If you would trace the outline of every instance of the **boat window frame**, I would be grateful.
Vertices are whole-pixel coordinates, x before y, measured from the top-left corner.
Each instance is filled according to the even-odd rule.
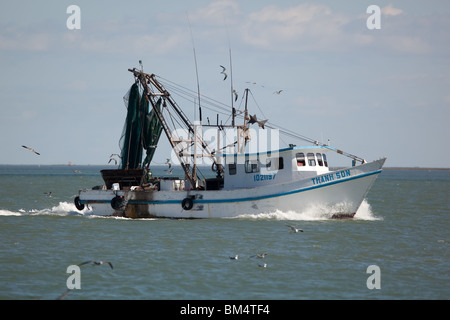
[[[318,152],[317,151],[316,156],[317,162],[319,166],[323,166],[323,163],[322,154]]]
[[[260,172],[260,168],[259,161],[258,159],[245,159],[244,167],[245,171],[245,173],[256,173]]]
[[[266,161],[266,167],[267,171],[276,171],[284,169],[284,158],[280,156],[280,157],[271,158],[267,158]]]
[[[312,152],[308,153],[307,154],[308,166],[316,166],[316,158],[314,153]]]
[[[306,166],[306,158],[304,153],[302,152],[296,153],[296,158],[297,166],[299,167]]]
[[[326,167],[328,167],[328,165],[327,158],[325,153],[323,153],[322,156],[325,168]]]
[[[232,163],[228,164],[228,174],[231,175],[236,175],[237,173],[237,164],[235,163]]]

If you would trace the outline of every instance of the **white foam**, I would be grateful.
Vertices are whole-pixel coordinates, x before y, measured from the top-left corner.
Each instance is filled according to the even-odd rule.
[[[376,217],[372,211],[370,204],[364,199],[357,211],[354,217],[354,219],[365,220],[384,220],[380,217]]]
[[[7,210],[0,210],[0,216],[20,216],[23,214],[19,212],[14,212]]]
[[[290,211],[285,212],[280,210],[268,213],[246,214],[242,214],[236,218],[269,220],[290,220],[313,221],[327,220],[332,219],[333,214],[341,212],[344,204],[340,204],[332,207],[316,206],[302,212]],[[94,218],[109,218],[129,220],[131,218],[119,217],[113,217],[109,216],[105,217],[96,215],[87,207],[81,211],[78,210],[73,203],[65,202],[61,202],[55,207],[39,210],[35,209],[28,210],[20,209],[16,212],[8,210],[0,210],[0,216],[13,216],[36,215],[59,215],[63,216],[70,215],[79,215]],[[364,199],[362,203],[354,217],[354,219],[363,220],[382,220],[382,218],[374,216],[369,203]],[[141,219],[139,220],[157,220],[153,218]]]
[[[51,207],[53,208],[47,208],[39,210],[37,209],[26,210],[24,209],[20,209],[16,212],[7,210],[0,210],[0,216],[13,216],[36,215],[63,215],[61,216],[68,215],[89,215],[91,211],[86,208],[84,210],[80,211],[76,208],[74,204],[66,202],[61,202],[56,206]]]
[[[312,221],[328,220],[332,218],[333,215],[341,212],[345,212],[346,203],[343,203],[332,206],[325,206],[317,205],[301,212],[291,211],[284,211],[278,210],[269,213],[247,214],[241,214],[238,218],[255,219],[291,220]],[[354,217],[355,219],[364,220],[379,220],[382,218],[375,217],[372,212],[370,204],[364,199],[362,203]]]

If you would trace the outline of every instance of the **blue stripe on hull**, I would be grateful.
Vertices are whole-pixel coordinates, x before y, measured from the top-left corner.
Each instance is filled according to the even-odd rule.
[[[373,172],[367,173],[337,181],[328,182],[320,185],[316,185],[309,187],[281,193],[261,196],[230,199],[218,199],[204,200],[202,199],[194,200],[194,203],[198,204],[217,203],[221,203],[242,202],[259,200],[278,197],[294,194],[307,191],[325,187],[354,180],[381,173],[382,171],[381,169]],[[132,204],[154,204],[158,205],[163,204],[181,204],[182,200],[173,200],[153,201],[131,200],[127,203]],[[88,203],[89,201],[84,200],[80,203]],[[104,203],[111,203],[111,201],[106,201],[105,199]]]

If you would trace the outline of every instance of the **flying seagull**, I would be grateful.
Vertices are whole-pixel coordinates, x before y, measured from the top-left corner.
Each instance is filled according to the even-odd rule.
[[[258,85],[258,84],[257,82],[252,82],[248,81],[245,83],[249,83],[254,85]],[[261,85],[259,84],[262,88],[263,87],[265,86],[263,85]]]
[[[266,252],[262,252],[264,253],[259,253],[250,257],[250,258],[255,257],[262,259],[266,257],[265,256],[269,253]]]
[[[38,155],[40,155],[40,153],[39,153],[33,149],[29,147],[22,145],[22,147],[31,151]]]
[[[80,266],[91,263],[95,265],[101,265],[107,263],[111,268],[112,270],[113,268],[113,266],[111,262],[107,261],[99,261],[90,260],[83,262],[77,265]]]
[[[121,159],[121,156],[118,154],[111,154],[110,157],[110,161],[109,159],[108,164],[112,161],[114,161],[114,164],[117,165],[117,159],[113,158],[115,157],[119,157],[117,158]]]
[[[166,170],[163,170],[169,174],[172,174],[173,170],[174,169],[170,169]]]
[[[233,92],[235,96],[235,100],[233,101],[237,101],[238,97],[238,92],[235,90],[233,90]]]
[[[278,94],[276,95],[282,94],[280,93],[284,90],[280,90],[276,91],[272,94]]]
[[[252,116],[250,114],[250,119],[248,123],[250,124],[257,123],[258,123],[259,127],[261,127],[263,130],[265,123],[269,120],[263,120],[261,121],[257,120],[257,116],[256,115]]]
[[[81,263],[77,265],[80,266],[87,264],[92,263],[95,265],[101,265],[105,263],[109,264],[112,270],[113,268],[113,266],[111,262],[107,261],[98,261],[90,260]],[[66,296],[67,296],[72,289],[67,289],[65,292],[55,299],[60,300],[61,300]]]
[[[287,226],[292,230],[290,231],[296,233],[300,232],[303,232],[303,230],[294,226],[290,225],[285,225]]]
[[[223,79],[224,81],[227,77],[227,73],[225,72],[226,68],[221,65],[219,66],[223,69],[221,73],[222,74],[224,75],[224,79]]]
[[[166,159],[166,164],[168,164],[170,170],[171,167],[171,164],[170,159]]]

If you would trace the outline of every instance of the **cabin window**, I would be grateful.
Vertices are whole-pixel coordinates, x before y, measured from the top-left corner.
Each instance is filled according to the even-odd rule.
[[[284,159],[283,157],[279,157],[278,160],[278,170],[284,169]]]
[[[229,175],[235,175],[237,172],[237,168],[236,163],[233,163],[228,165],[228,169]]]
[[[310,166],[314,166],[316,165],[316,161],[315,158],[314,153],[309,153],[307,154],[308,164]]]
[[[319,166],[323,166],[322,154],[320,153],[316,153],[316,155],[317,161]]]
[[[323,160],[325,167],[328,167],[327,158],[325,154],[322,154],[323,158]]]
[[[271,171],[280,170],[284,168],[284,162],[283,157],[280,157],[276,158],[268,158],[266,161],[266,167],[268,171]]]
[[[258,160],[246,160],[245,163],[245,172],[248,173],[252,173],[259,172],[259,169]]]
[[[297,166],[304,166],[306,165],[305,160],[305,158],[304,153],[298,153],[296,154]]]

